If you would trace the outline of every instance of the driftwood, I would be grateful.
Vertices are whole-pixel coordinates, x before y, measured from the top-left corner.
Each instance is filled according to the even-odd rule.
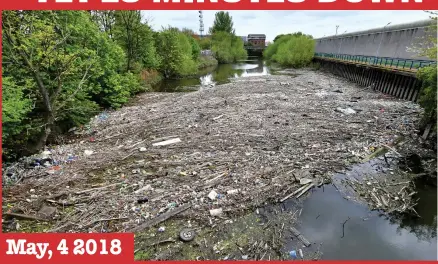
[[[314,187],[315,185],[316,184],[312,183],[309,185],[304,189],[303,189],[301,193],[296,196],[296,198],[298,198],[308,191],[310,189]]]
[[[294,236],[295,236],[307,247],[311,245],[311,244],[297,229],[293,227],[290,228],[290,229]]]
[[[116,186],[120,184],[123,184],[121,183],[114,183],[116,184],[112,184],[100,187],[84,190],[76,192],[74,193],[77,194],[81,194],[93,191],[100,190],[111,187]]]
[[[280,202],[283,202],[289,198],[295,195],[307,187],[309,186],[307,185],[305,185],[301,187],[292,193],[281,199]]]
[[[46,222],[50,221],[48,219],[44,219],[39,217],[29,215],[14,213],[5,213],[2,215],[24,220],[29,220],[42,221]]]
[[[165,221],[171,217],[184,211],[188,209],[192,206],[191,204],[188,204],[184,205],[169,211],[144,223],[143,224],[128,231],[132,233],[137,232],[156,225],[164,221]]]

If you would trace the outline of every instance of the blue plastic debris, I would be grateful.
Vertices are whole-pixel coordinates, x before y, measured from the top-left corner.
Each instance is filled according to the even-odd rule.
[[[108,114],[106,113],[101,113],[98,117],[100,121],[106,121],[108,118]]]
[[[297,257],[297,252],[294,250],[293,250],[289,252],[291,258],[296,259]]]

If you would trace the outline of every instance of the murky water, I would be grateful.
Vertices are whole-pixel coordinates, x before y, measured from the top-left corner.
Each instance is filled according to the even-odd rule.
[[[395,216],[385,216],[376,211],[371,211],[364,205],[345,199],[333,185],[326,185],[312,190],[312,194],[302,203],[293,198],[284,203],[286,210],[296,210],[298,205],[302,209],[297,228],[312,244],[310,251],[315,251],[318,246],[323,254],[321,259],[344,260],[437,260],[437,190],[436,186],[420,183],[416,183],[419,201],[415,209],[421,217]],[[234,64],[220,65],[214,68],[206,69],[197,77],[174,80],[165,80],[156,87],[156,91],[169,92],[183,92],[196,90],[200,87],[209,87],[230,82],[231,78],[269,75],[276,73],[258,57],[249,57],[248,59]],[[345,174],[351,176],[356,177],[387,169],[383,163],[371,162],[354,166]],[[297,244],[292,241],[288,241],[283,248],[287,253],[291,250],[297,250]],[[334,182],[338,183],[346,175],[340,174],[333,177]],[[268,213],[268,218],[277,216]],[[259,210],[265,211],[266,207]]]
[[[270,75],[270,69],[260,57],[248,57],[248,59],[232,64],[224,64],[202,70],[198,76],[176,80],[164,80],[155,87],[155,91],[166,92],[185,92],[197,90],[199,86],[209,87],[216,85],[228,83],[232,78],[256,76]]]
[[[297,228],[309,241],[316,244],[311,247],[315,247],[322,243],[321,248],[323,254],[322,259],[353,260],[437,260],[437,191],[436,186],[426,184],[422,182],[416,182],[418,203],[415,209],[422,218],[406,216],[385,216],[375,211],[371,211],[364,205],[345,199],[333,185],[327,185],[314,189],[312,193],[302,204],[302,211]],[[352,167],[348,174],[358,174],[376,169],[375,163],[367,163]],[[295,201],[286,201],[286,208],[295,208]],[[293,243],[288,243],[285,250],[293,250]]]

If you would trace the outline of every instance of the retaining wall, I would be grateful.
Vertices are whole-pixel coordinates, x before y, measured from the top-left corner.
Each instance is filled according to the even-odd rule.
[[[424,20],[411,23],[390,26],[363,31],[344,34],[316,39],[316,43],[315,52],[320,53],[340,54],[359,55],[385,57],[408,59],[420,59],[427,60],[430,58],[424,57],[419,57],[417,53],[407,49],[416,46],[424,45],[425,41],[433,32],[427,28],[435,22],[434,20]]]

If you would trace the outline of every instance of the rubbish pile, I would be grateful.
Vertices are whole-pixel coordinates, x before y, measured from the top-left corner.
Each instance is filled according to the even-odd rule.
[[[321,184],[336,171],[341,170],[349,163],[359,161],[371,154],[370,146],[380,146],[392,140],[396,134],[408,138],[413,134],[422,110],[415,104],[385,97],[373,91],[361,89],[343,80],[314,71],[300,71],[297,77],[275,75],[245,79],[193,93],[174,93],[170,94],[148,93],[138,96],[136,104],[95,118],[89,125],[94,140],[89,140],[89,134],[84,134],[83,139],[51,149],[49,167],[44,167],[48,160],[32,168],[26,168],[24,163],[14,164],[5,170],[15,171],[14,177],[6,176],[15,184],[5,185],[3,197],[4,211],[17,208],[29,215],[36,214],[43,205],[57,206],[59,216],[50,228],[51,232],[100,232],[140,230],[141,225],[158,223],[166,214],[191,219],[210,225],[243,213],[248,209],[273,201],[278,201],[289,195],[291,199],[302,199],[310,189]],[[381,193],[374,192],[382,204]],[[342,93],[332,91],[336,88],[342,88]],[[191,208],[177,212],[187,206]],[[291,85],[278,85],[285,82]],[[35,190],[31,197],[30,189]]]

